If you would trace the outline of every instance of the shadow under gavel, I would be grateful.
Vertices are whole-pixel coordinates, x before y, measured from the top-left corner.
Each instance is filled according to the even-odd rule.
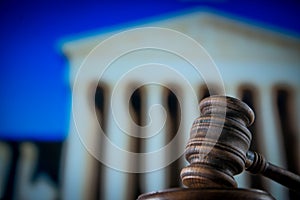
[[[189,188],[175,188],[141,195],[138,199],[143,200],[148,199],[172,199],[176,200],[189,199],[202,199],[206,200],[211,199],[262,199],[266,200],[270,199],[274,199],[271,195],[264,191],[255,189],[245,189],[237,188],[237,184],[233,176],[238,174],[246,170],[255,174],[261,174],[291,189],[299,192],[300,188],[300,176],[267,162],[263,156],[256,152],[249,151],[249,149],[252,137],[251,132],[246,128],[254,122],[254,113],[248,105],[235,98],[223,96],[210,96],[200,102],[200,110],[201,116],[195,120],[191,129],[190,138],[186,147],[185,156],[190,165],[182,169],[181,174],[182,183]]]

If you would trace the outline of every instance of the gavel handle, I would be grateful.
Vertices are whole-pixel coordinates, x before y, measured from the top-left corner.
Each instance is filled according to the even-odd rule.
[[[256,152],[248,151],[247,153],[246,170],[254,174],[260,174],[273,180],[295,191],[299,192],[300,188],[300,176],[296,174],[279,167],[272,164],[266,161],[266,159],[260,154]]]

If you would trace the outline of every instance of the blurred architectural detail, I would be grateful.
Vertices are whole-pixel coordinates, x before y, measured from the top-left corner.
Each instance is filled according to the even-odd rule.
[[[60,194],[60,170],[62,165],[60,161],[62,144],[64,142],[58,141],[52,142],[30,141],[9,141],[7,142],[0,142],[0,199],[48,199],[50,200],[59,198]]]
[[[254,138],[251,148],[260,152],[271,162],[299,174],[300,170],[299,162],[300,126],[298,122],[300,118],[300,66],[300,39],[275,30],[265,29],[240,20],[204,12],[193,12],[150,23],[128,27],[130,28],[152,26],[170,28],[181,32],[191,37],[200,43],[209,53],[219,69],[225,85],[226,94],[242,99],[254,109],[257,117],[255,124],[251,128]],[[139,56],[140,60],[132,60],[130,56],[123,58],[122,62],[117,62],[111,67],[116,71],[110,71],[101,81],[95,95],[91,95],[95,100],[95,105],[88,105],[90,101],[89,96],[81,103],[85,106],[93,106],[97,108],[98,120],[108,137],[119,146],[134,152],[145,152],[152,151],[162,146],[172,139],[178,128],[178,123],[183,123],[184,131],[177,134],[189,134],[189,130],[193,121],[193,117],[198,111],[197,105],[193,105],[187,100],[191,97],[178,82],[171,83],[174,88],[185,97],[186,101],[185,105],[179,105],[175,95],[168,88],[148,85],[135,90],[135,85],[138,80],[133,80],[122,87],[129,92],[133,93],[130,104],[126,105],[125,99],[118,99],[119,103],[127,106],[130,111],[132,119],[139,125],[147,125],[147,110],[155,103],[159,103],[164,106],[168,117],[165,126],[156,137],[148,139],[150,140],[125,137],[121,130],[111,124],[110,103],[112,89],[118,78],[117,74],[127,70],[139,63],[146,63],[152,60],[157,61],[155,51],[145,51]],[[63,184],[62,195],[63,199],[134,199],[141,193],[172,187],[180,186],[179,172],[185,161],[181,158],[164,169],[144,174],[133,174],[120,172],[105,166],[90,155],[82,144],[76,132],[73,120],[71,120],[70,133],[64,148],[64,155]],[[94,47],[107,38],[123,29],[109,32],[103,32],[95,35],[66,42],[62,48],[70,63],[70,83],[72,87],[78,70],[83,60]],[[294,194],[278,184],[261,177],[255,177],[245,173],[236,178],[240,187],[248,187],[264,189],[271,193],[277,199],[291,199],[296,198]],[[187,76],[195,91],[199,91],[198,96],[199,100],[209,95],[205,83],[202,79],[187,72]],[[83,110],[81,118],[85,123],[87,133],[97,131],[95,121],[90,119],[89,112]],[[178,58],[166,54],[163,61],[169,64],[176,63]],[[91,84],[98,80],[93,77],[93,71],[98,69],[90,68],[91,77],[86,77],[86,81]],[[182,65],[174,64],[174,68],[187,68],[192,67],[183,63]],[[99,55],[99,59],[112,54],[111,49],[107,49],[107,55]],[[104,153],[106,148],[101,145],[101,141],[95,141]],[[155,76],[158,74],[148,74],[144,76]],[[124,45],[133,41],[124,41]],[[218,93],[217,86],[214,93]]]

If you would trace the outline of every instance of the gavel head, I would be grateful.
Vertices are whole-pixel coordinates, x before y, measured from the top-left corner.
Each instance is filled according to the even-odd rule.
[[[231,97],[219,96],[210,96],[200,102],[200,117],[195,120],[191,129],[190,138],[186,148],[185,156],[190,165],[182,169],[181,173],[181,177],[183,184],[190,188],[200,188],[233,187],[237,187],[237,184],[233,177],[235,175],[240,173],[244,170],[246,162],[246,154],[249,148],[251,141],[251,132],[246,128],[254,122],[254,113],[248,105],[237,99]]]

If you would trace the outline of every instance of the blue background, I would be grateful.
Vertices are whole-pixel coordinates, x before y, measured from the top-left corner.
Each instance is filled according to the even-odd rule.
[[[27,140],[50,141],[61,141],[67,136],[70,117],[71,91],[68,80],[68,62],[60,51],[59,41],[65,37],[112,26],[163,15],[191,8],[207,8],[227,13],[239,17],[244,20],[253,22],[261,26],[289,33],[298,37],[300,33],[300,4],[296,1],[281,0],[277,1],[269,1],[249,0],[245,1],[233,0],[173,0],[103,1],[15,1],[1,0],[0,5],[0,83],[0,140]]]

